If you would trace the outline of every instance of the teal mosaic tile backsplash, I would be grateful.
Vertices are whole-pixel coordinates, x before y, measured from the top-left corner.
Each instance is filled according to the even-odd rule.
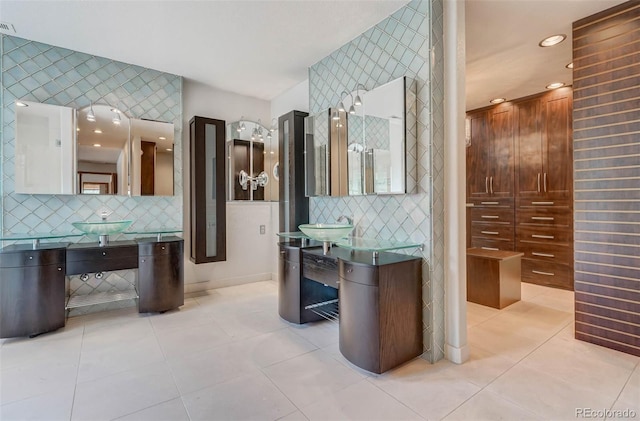
[[[0,227],[4,235],[9,234],[58,231],[67,232],[72,230],[71,222],[96,218],[96,212],[106,208],[113,212],[109,219],[133,219],[132,229],[138,230],[162,227],[181,228],[182,222],[182,78],[178,76],[3,34],[0,39],[2,80],[1,98],[2,114],[2,141],[0,150],[2,206]],[[66,106],[78,109],[91,104],[108,104],[123,111],[132,118],[159,120],[173,123],[175,132],[174,161],[174,197],[145,197],[74,195],[28,195],[14,193],[15,108],[16,99]]]
[[[441,0],[414,0],[393,14],[309,68],[310,110],[312,114],[337,105],[342,91],[352,92],[359,82],[369,90],[405,75],[413,81],[417,98],[417,119],[408,130],[415,130],[418,141],[417,150],[408,150],[408,154],[415,154],[417,165],[417,193],[391,196],[315,197],[310,199],[310,222],[335,222],[339,215],[353,216],[363,236],[372,238],[419,241],[425,244],[423,252],[423,330],[425,358],[434,362],[444,357],[444,111],[443,26],[443,5]]]

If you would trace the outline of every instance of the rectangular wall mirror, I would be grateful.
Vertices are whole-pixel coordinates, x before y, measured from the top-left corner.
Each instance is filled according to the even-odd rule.
[[[407,152],[416,146],[416,135],[407,128],[407,120],[415,121],[416,104],[416,97],[409,87],[407,78],[403,77],[369,91],[359,88],[348,94],[345,90],[338,106],[307,117],[305,121],[305,152],[306,196],[352,196],[366,194],[404,194],[412,190],[408,185],[408,168],[416,168],[407,160],[414,159]]]
[[[142,195],[169,196],[174,195],[174,124],[157,121],[131,119],[118,109],[106,104],[92,104],[78,110],[72,108],[26,101],[16,101],[16,192],[27,194],[65,194]]]

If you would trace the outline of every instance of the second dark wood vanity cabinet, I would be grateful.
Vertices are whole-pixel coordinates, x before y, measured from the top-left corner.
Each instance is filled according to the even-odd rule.
[[[138,292],[139,298],[138,305],[140,313],[147,312],[162,312],[182,306],[184,302],[184,264],[183,255],[184,243],[183,239],[176,237],[168,237],[159,241],[152,239],[138,239]]]
[[[29,245],[16,245],[5,247],[0,255],[0,338],[27,336],[32,336],[55,330],[64,326],[65,322],[65,254],[67,244],[46,244],[35,250]]]
[[[349,262],[338,258],[338,266],[340,282],[339,296],[340,304],[340,314],[339,345],[341,353],[352,363],[366,370],[376,373],[381,373],[412,359],[423,353],[422,331],[421,270],[422,259],[393,253],[381,253],[375,261],[371,252],[354,252]]]

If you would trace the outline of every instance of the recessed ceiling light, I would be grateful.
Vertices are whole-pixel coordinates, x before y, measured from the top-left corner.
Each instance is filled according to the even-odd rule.
[[[160,135],[159,140],[166,140],[166,137],[162,136],[161,137]]]
[[[101,144],[95,143],[97,144],[93,144],[94,147],[101,147]]]
[[[494,104],[498,104],[506,101],[506,98],[495,98],[490,100],[490,103]]]
[[[101,129],[96,129],[95,128],[94,133],[98,134],[102,134],[102,133]]]
[[[556,45],[560,43],[566,39],[566,35],[564,34],[557,34],[548,37],[539,42],[539,46],[542,47],[548,47]]]
[[[574,67],[574,63],[572,62],[568,64],[565,67],[569,69],[573,69]]]
[[[172,151],[172,148],[166,148],[166,151]]]
[[[80,130],[79,126],[78,128],[77,126],[76,131],[79,132]]]
[[[565,86],[565,83],[561,82],[555,82],[546,86],[546,89],[556,89]]]
[[[29,106],[25,103],[20,101],[17,101],[16,104],[16,106],[21,107],[27,107]]]

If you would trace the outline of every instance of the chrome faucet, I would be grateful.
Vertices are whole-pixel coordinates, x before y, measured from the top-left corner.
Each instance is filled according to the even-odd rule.
[[[353,223],[353,218],[349,217],[345,215],[341,215],[337,218],[337,222],[342,222],[346,221],[348,224],[352,225]]]

